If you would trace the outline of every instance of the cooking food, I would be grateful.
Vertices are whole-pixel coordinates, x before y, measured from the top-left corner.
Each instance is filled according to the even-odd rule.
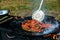
[[[51,26],[53,25],[51,24],[45,23],[41,23],[33,19],[31,20],[27,20],[24,22],[22,22],[22,26],[23,30],[29,31],[32,32],[42,32],[44,28],[45,29],[48,29],[50,25]]]

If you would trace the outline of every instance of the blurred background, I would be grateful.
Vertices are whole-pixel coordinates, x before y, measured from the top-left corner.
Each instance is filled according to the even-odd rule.
[[[39,3],[40,5],[41,0],[0,0],[0,10],[6,10],[4,9],[10,10],[9,15],[16,16],[31,16],[33,12],[39,8]],[[58,20],[60,21],[60,0],[44,0],[44,2],[41,9],[42,10],[44,11],[46,15],[53,16]]]

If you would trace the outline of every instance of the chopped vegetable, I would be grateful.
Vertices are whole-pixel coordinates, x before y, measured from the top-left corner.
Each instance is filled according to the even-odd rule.
[[[25,24],[23,21],[22,24],[22,28],[27,31],[36,32],[42,32],[44,28],[45,29],[50,28],[48,27],[53,25],[52,24],[44,23],[46,24],[42,23],[41,23],[33,19],[31,20],[26,20]]]

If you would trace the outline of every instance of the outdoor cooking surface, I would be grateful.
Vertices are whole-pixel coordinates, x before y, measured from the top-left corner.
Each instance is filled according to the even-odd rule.
[[[1,35],[0,36],[0,40],[60,40],[60,21],[59,23],[60,19],[60,13],[59,15],[60,11],[60,2],[59,4],[60,1],[58,0],[0,0],[0,16],[1,14],[0,19],[0,31]],[[6,11],[4,12],[5,11],[1,12],[1,10],[9,10],[9,12]],[[4,15],[7,13],[10,13],[8,15]]]
[[[23,24],[26,25],[25,23],[27,23],[28,24],[27,27],[31,28],[29,27],[31,23],[31,26],[34,26],[34,28],[33,29],[36,30],[36,29],[34,29],[36,27],[37,27],[36,24],[38,24],[39,27],[45,27],[45,28],[48,28],[48,26],[51,26],[58,33],[55,29],[55,27],[58,27],[58,26],[56,26],[58,24],[58,21],[53,20],[52,22],[50,22],[51,20],[50,20],[52,18],[54,19],[54,17],[48,16],[45,17],[45,19],[43,20],[43,23],[41,23],[33,19],[31,19],[31,16],[24,17],[24,18],[22,17],[22,18],[21,17],[15,17],[16,19],[11,20],[11,22],[10,22],[11,24],[10,24],[11,26],[14,27],[15,31],[13,32],[19,31],[18,34],[15,34],[16,36],[15,38],[11,39],[10,38],[7,39],[6,32],[3,31],[1,33],[2,34],[2,39],[4,40],[4,38],[6,38],[6,40],[53,40],[53,39],[57,39],[58,38],[58,35],[57,34],[50,34],[48,33],[49,30],[47,30],[45,32],[48,33],[48,35],[44,35],[44,34],[40,35],[38,34],[39,36],[33,36],[32,34],[30,37],[29,35],[24,35],[26,32],[24,33],[25,32],[20,30],[21,25],[20,25],[20,22]],[[55,26],[52,26],[51,24],[55,25]],[[38,31],[37,32],[40,32],[40,30]],[[43,26],[43,25],[46,25],[46,26]],[[27,32],[27,34],[30,32]],[[12,24],[11,22],[13,22]],[[50,30],[52,30],[51,28]],[[15,25],[15,26],[12,25]],[[34,31],[32,32],[33,33]],[[48,20],[48,19],[50,19]],[[8,25],[6,24],[6,25]],[[42,25],[40,26],[40,25]],[[19,33],[20,32],[20,34]],[[45,23],[46,23],[46,24]],[[28,26],[29,25],[29,26]],[[5,27],[5,26],[4,26]],[[26,27],[26,26],[25,27]],[[32,28],[32,27],[31,27]],[[17,29],[17,30],[16,30]],[[38,29],[37,29],[38,30]],[[36,32],[36,31],[35,31]],[[50,31],[51,32],[51,31]],[[54,32],[54,31],[53,31]],[[22,32],[23,32],[23,33]],[[42,36],[43,35],[43,36]]]
[[[34,32],[33,36],[36,32],[37,34],[35,35],[39,35],[48,34],[54,32],[55,28],[57,30],[59,28],[59,24],[57,20],[55,20],[54,17],[49,16],[45,16],[45,18],[42,23],[34,19],[29,20],[30,17],[31,19],[31,16],[29,17],[30,16],[24,18],[25,21],[22,22],[22,29],[26,31]],[[26,19],[27,19],[27,20],[26,21]],[[41,32],[41,33],[40,34],[40,32]],[[52,19],[52,18],[53,18],[53,19]]]

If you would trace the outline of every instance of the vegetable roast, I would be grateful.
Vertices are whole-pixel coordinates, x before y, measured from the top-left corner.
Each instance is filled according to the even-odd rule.
[[[22,22],[22,26],[23,30],[29,31],[32,32],[42,32],[44,28],[45,29],[48,29],[50,25],[51,26],[53,25],[51,24],[38,22],[37,20],[31,19],[33,20],[27,20],[24,22]]]

